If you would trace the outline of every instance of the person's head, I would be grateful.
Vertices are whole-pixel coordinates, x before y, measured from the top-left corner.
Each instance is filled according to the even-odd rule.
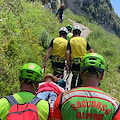
[[[43,73],[41,67],[40,68],[37,64],[33,63],[26,63],[28,64],[24,64],[22,68],[20,69],[19,74],[19,79],[22,87],[22,83],[23,84],[27,85],[25,86],[29,85],[33,86],[34,89],[36,89],[39,83],[40,83],[43,76]]]
[[[65,7],[65,6],[62,2],[61,6],[61,10],[62,8],[64,11]]]
[[[66,28],[67,28],[69,32],[71,32],[73,27],[71,26],[73,25],[67,25]]]
[[[73,36],[78,35],[80,36],[81,32],[81,27],[79,25],[75,25],[73,28]]]
[[[61,27],[59,30],[59,36],[62,37],[66,38],[66,36],[68,33],[68,31],[66,27]]]
[[[45,82],[58,82],[58,78],[57,77],[52,75],[53,74],[44,74],[43,77],[42,81]]]
[[[98,86],[99,84],[99,80],[102,80],[104,74],[105,66],[105,61],[103,57],[99,54],[95,53],[90,53],[88,54],[83,57],[81,62],[80,65],[81,78],[83,79],[83,82],[85,82],[85,80],[89,80],[87,81],[88,83],[90,79],[97,80],[94,82],[97,82]],[[94,84],[94,83],[90,83],[93,84]]]
[[[50,1],[46,0],[45,1],[45,3],[48,3]]]

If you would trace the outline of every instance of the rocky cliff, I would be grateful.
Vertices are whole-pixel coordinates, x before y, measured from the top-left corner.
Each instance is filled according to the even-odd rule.
[[[120,18],[116,15],[112,6],[110,0],[62,0],[62,3],[63,1],[67,9],[68,7],[72,12],[76,14],[80,14],[85,16],[87,16],[85,17],[89,19],[89,18],[93,20],[99,24],[107,30],[113,33],[113,32],[117,34],[120,38]]]

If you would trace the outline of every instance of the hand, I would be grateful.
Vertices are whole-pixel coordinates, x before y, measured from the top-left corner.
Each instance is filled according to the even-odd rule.
[[[72,69],[72,65],[71,64],[67,64],[65,67],[65,71],[66,69],[68,73],[69,72],[70,73]]]
[[[66,68],[69,68],[70,64],[68,64],[67,63]]]
[[[68,64],[65,66],[65,70],[68,70],[70,66],[70,64]]]

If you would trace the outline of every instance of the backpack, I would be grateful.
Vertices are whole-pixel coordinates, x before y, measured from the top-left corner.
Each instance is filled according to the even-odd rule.
[[[58,14],[58,8],[55,13],[56,17]]]
[[[13,95],[8,96],[4,97],[8,100],[11,105],[11,107],[9,111],[7,116],[7,120],[39,120],[39,116],[37,111],[37,107],[35,106],[41,99],[37,97],[34,97],[29,103],[19,104],[15,98],[14,99]]]

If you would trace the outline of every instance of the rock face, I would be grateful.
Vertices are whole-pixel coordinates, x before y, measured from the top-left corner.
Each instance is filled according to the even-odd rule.
[[[93,0],[64,0],[64,1],[66,7],[71,9],[75,14],[77,14],[81,13],[81,9],[84,5],[84,3],[91,4],[93,4]],[[63,1],[63,0],[62,0],[62,1]]]
[[[110,0],[61,0],[61,2],[64,2],[66,8],[68,8],[75,14],[79,14],[83,15],[90,20],[92,20],[96,22],[100,25],[105,29],[110,32],[115,33],[120,36],[120,23],[119,26],[117,21],[116,23],[116,19],[114,11],[110,2]],[[118,28],[116,27],[117,25],[118,27]]]

